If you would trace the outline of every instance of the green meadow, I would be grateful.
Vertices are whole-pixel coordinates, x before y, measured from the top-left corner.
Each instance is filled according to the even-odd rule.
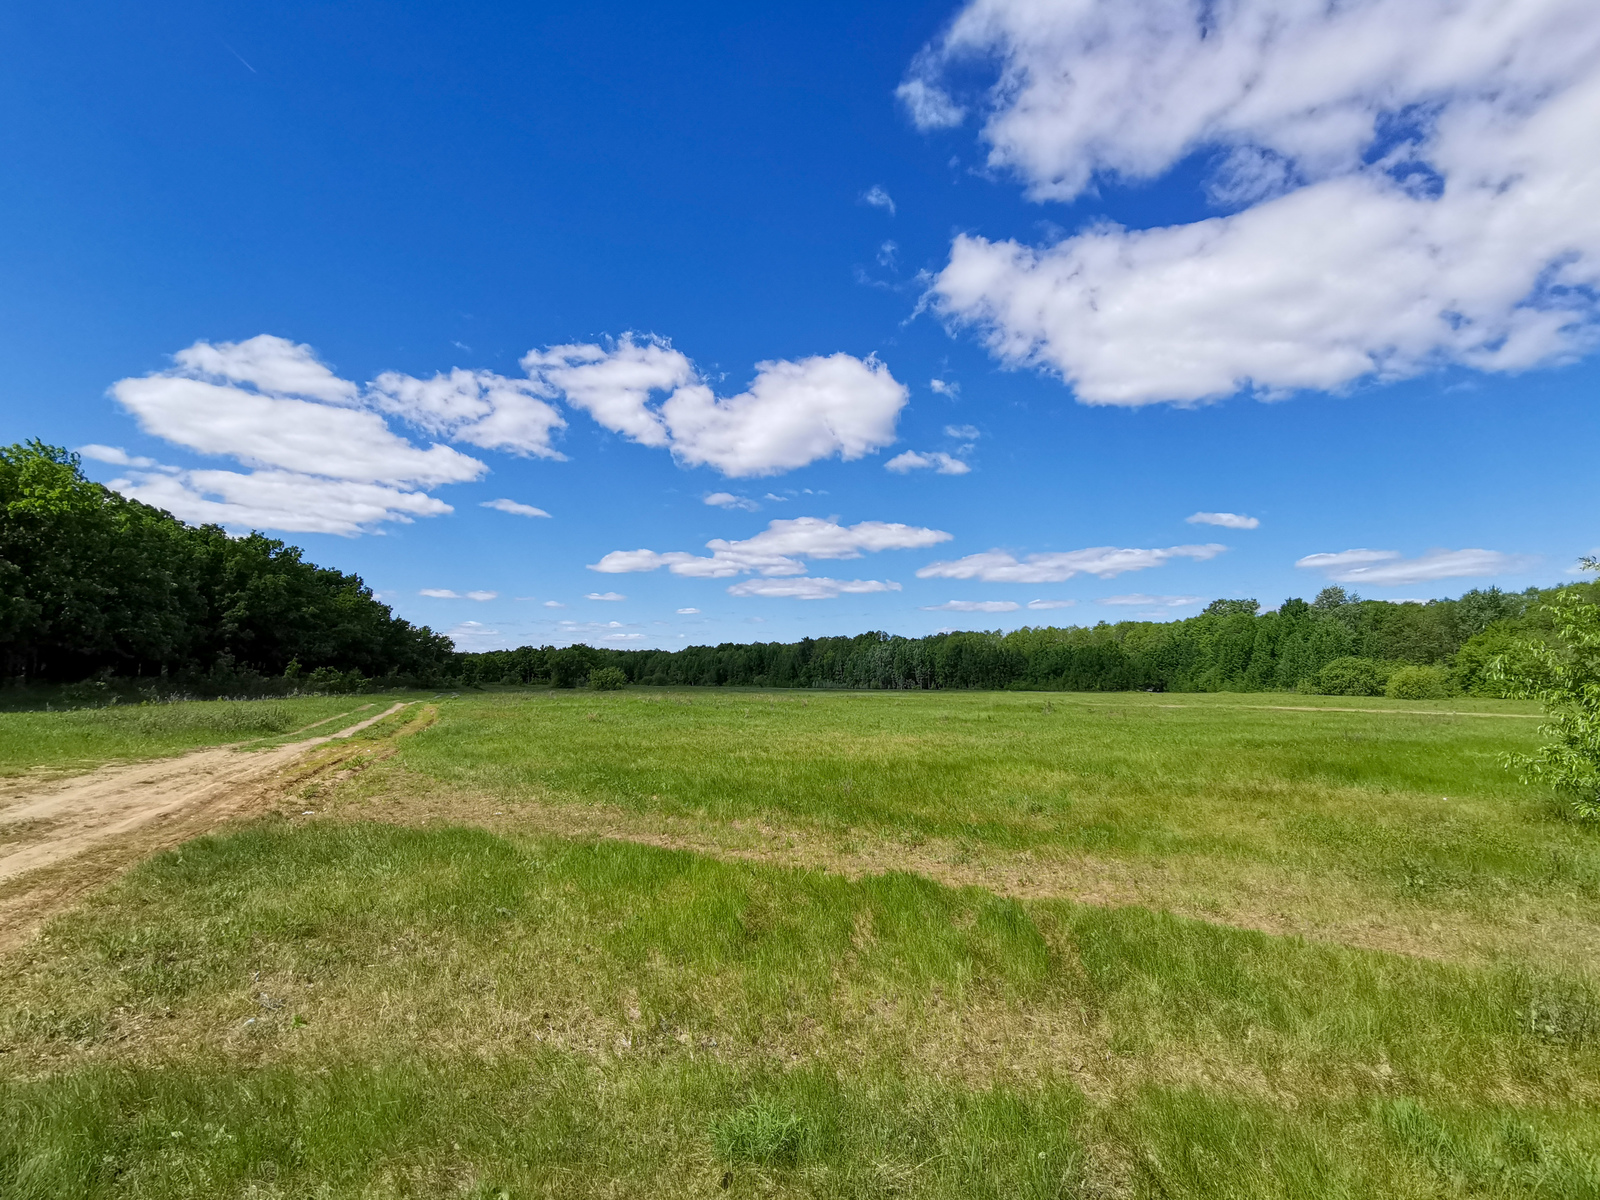
[[[421,701],[431,720],[390,721],[371,731],[364,768],[297,786],[271,813],[177,847],[132,869],[0,961],[0,1197],[824,1196],[829,1197],[1600,1197],[1600,835],[1506,772],[1500,757],[1536,743],[1531,707],[1510,701],[1398,701],[1253,695],[679,691],[570,692],[503,689]],[[54,745],[78,768],[132,753],[106,734],[52,733],[83,714],[0,715],[1,762],[40,766]],[[170,749],[271,737],[356,706],[335,697],[282,727],[170,731]]]

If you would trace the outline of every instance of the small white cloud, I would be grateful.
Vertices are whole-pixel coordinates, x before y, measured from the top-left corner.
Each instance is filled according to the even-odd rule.
[[[112,465],[142,469],[158,469],[160,464],[149,458],[129,455],[124,449],[100,444],[89,444],[78,448],[77,453],[85,458]]]
[[[1208,525],[1240,530],[1250,530],[1258,528],[1260,524],[1259,519],[1245,515],[1225,512],[1202,512],[1195,513],[1186,519],[1187,523]]]
[[[947,425],[944,430],[946,436],[964,441],[970,442],[978,440],[981,435],[979,429],[971,425]]]
[[[748,511],[758,511],[760,507],[758,503],[750,498],[723,491],[711,493],[703,498],[703,504],[729,509],[738,509]]]
[[[922,78],[913,77],[900,85],[894,94],[904,105],[914,125],[923,131],[955,127],[961,124],[967,111],[954,102],[944,90]]]
[[[465,593],[466,598],[474,601],[483,602],[492,600],[497,598],[499,594],[497,591],[476,590]]]
[[[880,266],[895,269],[899,247],[896,242],[887,239],[880,246],[876,256],[876,260]]]
[[[461,598],[460,594],[450,589],[425,588],[420,590],[419,594],[425,597],[445,599],[457,599]]]
[[[1483,549],[1433,550],[1414,559],[1406,559],[1397,551],[1353,549],[1342,552],[1307,555],[1296,562],[1296,567],[1321,571],[1329,578],[1342,583],[1363,583],[1374,586],[1401,586],[1449,578],[1497,576],[1524,570],[1537,560],[1531,556],[1506,554]]]
[[[767,529],[745,540],[714,539],[706,544],[713,554],[701,557],[685,552],[659,552],[647,549],[609,552],[588,569],[606,573],[648,572],[667,566],[674,574],[702,578],[723,578],[752,573],[768,576],[802,575],[806,569],[804,559],[851,559],[886,550],[925,548],[951,539],[949,532],[873,520],[845,527],[833,519],[806,517],[770,521]]]
[[[1171,596],[1136,593],[1101,598],[1098,602],[1105,605],[1151,607],[1184,607],[1200,603],[1203,598],[1198,596]]]
[[[785,503],[789,501],[790,497],[780,496],[768,491],[762,499],[774,502]]]
[[[1031,601],[1026,605],[1029,610],[1051,610],[1071,607],[1075,605],[1076,601],[1071,599],[1057,600],[1046,600],[1041,599]]]
[[[543,509],[508,499],[502,498],[483,502],[481,506],[505,513],[532,518],[547,518],[551,515]]]
[[[997,549],[949,561],[935,562],[917,571],[918,578],[976,579],[987,582],[1028,583],[1060,583],[1080,573],[1109,578],[1125,572],[1159,567],[1174,557],[1205,561],[1225,551],[1226,547],[1219,544],[1207,544],[1145,549],[1102,547],[1067,552],[1032,554],[1020,560],[1008,552]]]
[[[507,648],[506,640],[501,632],[474,621],[467,621],[459,624],[446,632],[458,651],[468,652]]]
[[[1021,607],[1018,603],[1011,601],[964,601],[952,600],[939,605],[921,606],[923,611],[942,611],[965,612],[1000,613],[1015,611]]]
[[[700,609],[693,607],[686,607],[676,610],[677,614],[682,615],[696,615],[701,613]]]
[[[938,379],[931,379],[929,385],[932,392],[954,398],[960,394],[960,382]],[[976,432],[971,436],[976,437]]]
[[[842,581],[823,577],[792,577],[778,579],[760,577],[729,586],[728,594],[741,597],[748,596],[810,600],[831,599],[843,594],[862,594],[901,590],[901,585],[891,581],[859,580]]]
[[[893,216],[896,212],[895,203],[885,189],[878,185],[874,185],[863,194],[861,198],[863,203],[886,210]]]
[[[906,474],[914,470],[931,469],[942,475],[964,475],[971,471],[970,465],[962,460],[942,451],[923,453],[909,450],[885,462],[885,469],[895,473]]]
[[[542,603],[544,607],[554,609],[561,609],[567,607],[564,603],[553,600],[549,600]]]
[[[592,592],[586,594],[585,598],[592,601],[596,601],[617,602],[626,600],[626,596],[622,594],[614,592],[608,592],[602,593]]]

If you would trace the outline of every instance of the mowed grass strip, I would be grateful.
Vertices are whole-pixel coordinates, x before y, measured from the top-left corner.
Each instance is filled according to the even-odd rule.
[[[0,712],[0,778],[21,775],[42,768],[55,772],[83,771],[111,762],[164,757],[204,747],[276,739],[315,724],[304,736],[336,732],[340,723],[319,724],[342,713],[351,713],[350,723],[388,707],[396,697],[356,696],[310,696],[283,699],[199,701],[117,706],[61,712]]]
[[[1585,976],[1433,963],[1229,929],[1152,912],[1011,901],[902,874],[861,879],[735,863],[626,843],[499,837],[478,829],[272,822],[162,854],[50,929],[1,979],[0,1194],[22,1196],[330,1195],[334,1196],[719,1194],[772,1195],[1591,1196],[1600,1182],[1600,999]]]

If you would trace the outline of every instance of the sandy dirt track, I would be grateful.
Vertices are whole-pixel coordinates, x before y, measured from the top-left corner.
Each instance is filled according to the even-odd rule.
[[[43,786],[36,783],[0,793],[0,950],[23,940],[42,915],[150,851],[189,837],[254,807],[286,770],[314,748],[346,738],[407,707],[401,703],[333,733],[254,752],[222,746],[151,762],[113,765]]]

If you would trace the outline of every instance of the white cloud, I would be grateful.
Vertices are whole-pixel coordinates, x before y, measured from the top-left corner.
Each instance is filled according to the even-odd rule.
[[[747,497],[737,495],[727,492],[715,492],[703,497],[703,503],[709,506],[721,507],[727,509],[738,509],[748,511],[758,511],[760,506],[757,502]]]
[[[939,379],[931,379],[929,385],[931,390],[937,394],[945,395],[954,398],[960,394],[960,386],[958,382]]]
[[[896,214],[896,207],[893,200],[884,188],[879,185],[875,185],[862,195],[861,200],[868,205],[884,209],[891,215]]]
[[[1450,578],[1495,576],[1508,574],[1525,569],[1536,561],[1532,556],[1512,555],[1483,549],[1433,550],[1414,559],[1405,559],[1399,551],[1353,549],[1342,552],[1312,554],[1297,560],[1296,567],[1320,571],[1329,578],[1342,583],[1363,583],[1374,586],[1399,586]]]
[[[1105,605],[1150,607],[1185,607],[1200,603],[1203,598],[1198,596],[1171,596],[1136,593],[1101,598],[1098,602]]]
[[[856,580],[844,581],[823,577],[792,577],[783,579],[761,578],[746,580],[728,587],[728,594],[741,597],[752,596],[809,600],[831,599],[843,594],[859,594],[901,590],[901,585],[893,582],[873,580]]]
[[[646,446],[669,447],[677,460],[687,466],[708,465],[731,477],[770,475],[833,456],[852,461],[891,443],[909,393],[874,356],[863,360],[846,354],[757,363],[755,378],[744,393],[719,399],[687,358],[660,338],[625,335],[609,348],[593,345],[558,346],[523,357],[523,368],[610,429]],[[658,392],[667,396],[656,408],[650,400]]]
[[[953,124],[960,110],[941,87],[947,65],[981,56],[999,64],[983,131],[991,167],[1016,173],[1034,200],[1072,200],[1101,179],[1152,180],[1195,153],[1218,156],[1212,196],[1243,211],[1181,226],[1134,231],[1103,223],[1044,247],[961,234],[928,297],[949,321],[974,326],[1002,362],[1059,372],[1088,404],[1198,402],[1250,388],[1266,394],[1342,387],[1362,378],[1397,379],[1449,364],[1509,372],[1585,354],[1600,336],[1600,158],[1585,152],[1600,105],[1600,29],[1591,0],[1363,0],[1241,0],[1224,6],[1107,0],[1041,5],[1028,0],[972,0],[938,44],[919,56],[900,94],[925,125]]]
[[[1071,607],[1075,605],[1076,601],[1070,599],[1060,600],[1051,600],[1038,599],[1029,602],[1026,607],[1031,610],[1050,610]]]
[[[913,122],[919,129],[930,130],[954,127],[964,120],[966,110],[954,102],[944,90],[922,78],[914,76],[901,84],[895,93],[905,106]]]
[[[129,455],[124,449],[100,444],[88,444],[78,448],[77,453],[85,458],[112,465],[141,469],[160,469],[161,465],[153,459]]]
[[[694,607],[680,608],[676,611],[678,615],[693,615],[700,614],[701,610]]]
[[[446,631],[446,636],[450,638],[458,651],[471,652],[505,648],[507,644],[501,632],[474,621],[465,621]]]
[[[233,527],[352,536],[387,522],[411,523],[415,517],[449,514],[453,507],[425,493],[380,484],[321,478],[287,471],[259,470],[247,474],[222,470],[182,470],[160,466],[153,472],[136,472],[107,484],[122,495],[167,511],[187,522]]]
[[[923,453],[908,450],[886,462],[884,467],[891,472],[903,474],[922,469],[935,469],[938,474],[951,475],[962,475],[970,472],[971,468],[969,464],[947,453],[938,451]]]
[[[476,479],[488,469],[484,463],[439,443],[422,450],[391,431],[379,413],[363,409],[361,388],[335,375],[308,347],[267,334],[237,343],[200,341],[176,354],[171,369],[115,382],[110,391],[146,432],[203,454],[231,457],[255,469],[247,473],[224,470],[180,470],[97,445],[93,457],[141,472],[110,485],[127,495],[164,508],[185,520],[288,531],[352,535],[388,523],[452,512],[451,506],[424,493],[433,486]]]
[[[940,605],[921,606],[923,611],[943,611],[997,613],[1016,611],[1022,606],[1012,601],[949,601]]]
[[[551,515],[544,510],[536,507],[504,498],[481,502],[481,506],[509,514],[533,518],[547,518]]]
[[[537,381],[509,379],[491,372],[457,368],[425,380],[391,371],[379,375],[370,386],[366,398],[373,408],[397,416],[428,433],[488,449],[558,460],[566,458],[551,446],[552,436],[567,425],[557,409],[540,397],[551,394],[547,386]]]
[[[969,442],[978,440],[981,435],[977,427],[970,425],[947,425],[944,429],[945,434],[949,437]]]
[[[617,602],[626,600],[626,596],[616,592],[612,591],[603,593],[593,592],[585,594],[585,598],[592,601],[596,601]]]
[[[495,591],[475,590],[465,593],[465,598],[479,602],[484,602],[492,600],[498,597],[499,593]]]
[[[1239,530],[1250,530],[1258,528],[1260,524],[1259,519],[1245,515],[1225,512],[1202,512],[1193,513],[1186,521],[1191,524],[1203,524]]]
[[[561,609],[567,607],[564,603],[553,600],[549,600],[542,603],[544,607],[555,609]]]
[[[425,597],[445,599],[457,599],[461,598],[460,594],[450,589],[442,589],[426,588],[420,590],[419,594]]]
[[[919,578],[979,579],[986,582],[1041,583],[1061,582],[1081,573],[1108,579],[1122,573],[1160,566],[1172,558],[1188,558],[1198,561],[1209,560],[1227,549],[1219,544],[1207,544],[1148,549],[1127,549],[1100,547],[1068,552],[1032,554],[1020,560],[1009,553],[998,549],[967,556],[957,560],[931,563],[915,572]]]
[[[807,518],[771,520],[766,530],[742,541],[714,539],[706,544],[713,554],[701,557],[685,552],[658,552],[646,549],[610,552],[588,569],[609,573],[647,572],[666,566],[675,574],[701,578],[723,578],[750,573],[771,577],[804,574],[806,559],[849,560],[885,550],[924,548],[951,539],[950,533],[928,528],[873,521],[843,527],[835,519]]]

